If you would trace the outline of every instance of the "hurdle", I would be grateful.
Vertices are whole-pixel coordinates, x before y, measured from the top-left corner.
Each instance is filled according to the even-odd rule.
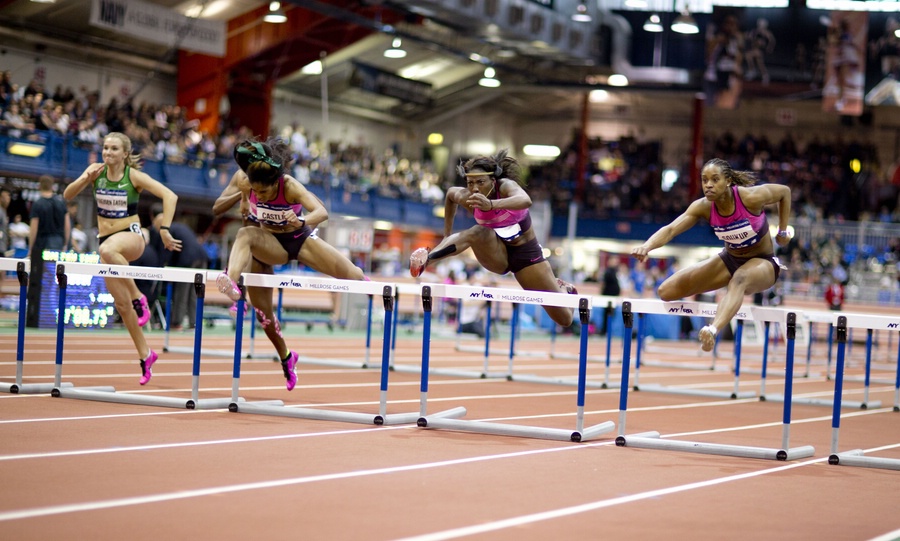
[[[242,294],[238,304],[238,316],[243,318],[243,306],[246,286],[275,287],[308,290],[322,290],[352,294],[380,295],[384,301],[385,318],[382,353],[379,410],[377,414],[308,408],[286,407],[281,401],[271,402],[253,402],[239,401],[238,396],[240,373],[240,341],[236,333],[235,345],[232,402],[227,408],[232,412],[320,420],[348,422],[373,425],[390,425],[412,423],[418,419],[419,413],[387,414],[387,401],[389,365],[391,338],[391,323],[394,313],[394,299],[395,285],[369,281],[339,280],[335,279],[292,275],[282,276],[249,273],[242,275],[239,285]]]
[[[853,401],[843,400],[840,407],[859,409],[876,408],[882,406],[880,401],[869,402],[869,378],[871,363],[872,337],[872,329],[868,329],[866,353],[866,366],[864,390],[864,401]],[[761,376],[760,401],[781,402],[785,400],[785,395],[779,394],[766,394],[765,389],[767,378],[767,348],[764,346]],[[800,404],[817,406],[832,407],[834,404],[832,400],[793,396],[791,399],[794,404]],[[770,322],[774,322],[778,315],[765,308],[753,307],[754,317],[758,321],[764,321],[768,330]],[[820,319],[821,315],[814,315],[813,318]]]
[[[714,317],[718,308],[717,304],[693,301],[674,301],[670,302],[648,299],[634,299],[628,301],[631,313],[639,313],[637,348],[634,376],[634,391],[640,391],[734,399],[751,398],[757,396],[754,391],[739,391],[741,368],[741,339],[744,320],[749,320],[752,316],[750,310],[742,306],[734,317],[738,320],[738,330],[735,334],[735,353],[733,390],[729,391],[721,391],[667,386],[656,384],[641,385],[639,381],[641,364],[647,364],[641,360],[642,334],[641,323],[643,319],[639,315],[648,314]],[[707,365],[706,370],[712,369]],[[670,366],[678,366],[671,363]],[[630,334],[627,339],[631,340]]]
[[[842,452],[838,451],[839,435],[843,386],[843,377],[848,328],[865,328],[870,334],[873,328],[894,331],[900,330],[900,318],[895,317],[855,314],[836,314],[834,321],[837,339],[837,363],[835,376],[834,397],[834,403],[832,417],[831,453],[828,460],[830,465],[842,465],[896,470],[900,470],[900,459],[895,459],[865,456],[864,451],[860,449]],[[897,370],[894,386],[895,390],[893,412],[900,412],[900,347],[898,347],[898,361]]]
[[[57,320],[57,341],[55,382],[51,395],[56,397],[142,405],[169,407],[183,409],[214,409],[225,408],[231,403],[231,399],[199,399],[200,352],[202,341],[202,324],[195,327],[195,343],[192,373],[192,390],[190,399],[171,397],[138,395],[126,393],[117,393],[113,387],[65,387],[60,384],[63,364],[63,348],[65,325],[65,303],[68,275],[73,274],[119,278],[164,280],[193,283],[197,296],[197,316],[201,317],[205,294],[206,273],[195,269],[144,267],[135,266],[79,263],[58,263],[56,269],[56,274],[59,287],[59,310]]]
[[[6,383],[0,382],[0,392],[5,392],[13,394],[36,394],[51,393],[53,384],[23,384],[24,361],[25,327],[27,289],[30,267],[30,259],[0,258],[0,272],[15,271],[19,285],[19,293],[17,327],[16,368],[15,383]],[[69,382],[65,386],[73,386]]]
[[[518,425],[472,420],[453,419],[437,415],[425,415],[418,419],[417,426],[424,428],[432,428],[506,436],[535,438],[559,441],[581,442],[615,429],[615,424],[611,421],[584,428],[584,403],[586,383],[588,339],[588,332],[582,332],[580,339],[580,349],[577,400],[576,427],[574,431],[563,429]],[[432,284],[429,291],[422,290],[423,304],[428,315],[431,295],[454,298],[476,298],[508,302],[558,306],[578,309],[580,321],[586,327],[590,320],[591,298],[568,294],[526,290],[520,291],[459,285]],[[422,375],[423,402],[421,406],[424,412],[424,394],[427,390],[427,379],[430,373],[434,373],[427,364],[427,352],[430,328],[423,339],[423,365],[420,371]]]
[[[630,362],[631,332],[633,325],[633,315],[630,302],[626,301],[623,305],[623,317],[625,324],[623,367],[622,385],[620,391],[619,433],[615,442],[617,446],[690,452],[696,453],[747,458],[770,459],[784,461],[811,457],[815,453],[813,446],[802,446],[793,449],[789,447],[791,404],[790,396],[791,392],[794,342],[794,335],[796,327],[796,313],[779,310],[786,324],[788,339],[786,361],[787,365],[786,396],[783,418],[782,448],[769,448],[661,439],[659,432],[645,432],[629,436],[625,436],[628,388],[627,382]],[[769,312],[765,312],[765,317],[778,317]]]
[[[168,282],[167,287],[167,295],[165,313],[165,330],[163,352],[186,353],[193,353],[193,348],[178,346],[170,346],[170,339],[171,303],[173,292],[173,286],[172,282]],[[269,354],[257,354],[255,351],[255,323],[252,317],[251,320],[250,341],[249,350],[244,354],[246,359],[262,359],[277,360],[275,355]],[[231,357],[234,352],[230,350],[208,349],[202,349],[201,354],[209,356]],[[211,271],[205,271],[207,282],[214,282],[218,274],[223,271],[213,270]],[[195,325],[202,325],[203,320],[199,317],[202,315],[198,313],[195,319]],[[166,269],[173,267],[163,267]]]

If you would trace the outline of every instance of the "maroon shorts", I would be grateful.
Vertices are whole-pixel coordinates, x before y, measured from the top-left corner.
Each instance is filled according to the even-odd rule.
[[[773,266],[775,274],[775,280],[777,281],[782,267],[779,260],[774,254],[754,256],[746,258],[737,257],[724,250],[718,254],[721,259],[732,276],[744,264],[753,259],[763,259],[769,261]]]
[[[521,270],[530,266],[544,261],[543,252],[542,248],[535,237],[521,245],[515,245],[506,244],[508,263],[507,272],[517,273]]]

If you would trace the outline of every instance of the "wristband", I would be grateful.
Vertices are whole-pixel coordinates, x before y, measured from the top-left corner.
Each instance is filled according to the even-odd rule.
[[[160,229],[160,231],[165,230],[170,230],[170,226],[162,226],[158,229]]]
[[[776,237],[789,237],[789,232],[786,230],[779,230],[776,235]]]

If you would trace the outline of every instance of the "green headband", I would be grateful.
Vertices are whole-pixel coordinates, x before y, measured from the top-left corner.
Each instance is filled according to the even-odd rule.
[[[245,154],[249,155],[249,165],[260,161],[262,161],[275,168],[281,168],[282,164],[274,160],[268,156],[263,146],[258,142],[251,142],[252,149],[244,146],[240,146],[237,151],[240,154]]]

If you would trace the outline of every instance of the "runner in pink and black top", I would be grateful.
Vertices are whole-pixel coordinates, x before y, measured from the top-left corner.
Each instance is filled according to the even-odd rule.
[[[670,301],[714,291],[726,286],[726,292],[718,304],[716,315],[711,324],[703,327],[698,334],[703,351],[712,351],[718,329],[728,324],[738,311],[746,295],[764,291],[775,285],[782,266],[774,254],[774,246],[765,212],[766,205],[778,205],[778,229],[775,240],[779,246],[788,245],[791,236],[788,231],[791,203],[791,191],[787,186],[772,184],[755,185],[756,179],[752,172],[736,171],[724,160],[715,158],[705,164],[700,175],[704,197],[693,202],[683,214],[656,232],[642,245],[632,250],[633,256],[643,262],[651,250],[664,246],[679,234],[691,228],[701,219],[709,221],[717,237],[725,243],[724,249],[715,257],[702,261],[677,272],[663,282],[657,291],[661,300]]]
[[[481,156],[473,158],[458,166],[458,173],[466,179],[466,187],[452,187],[447,192],[445,202],[445,216],[444,239],[431,251],[420,247],[412,253],[410,259],[410,274],[415,277],[421,275],[427,264],[461,253],[471,248],[480,264],[489,271],[499,274],[512,273],[522,288],[527,290],[576,293],[574,286],[556,278],[533,231],[529,210],[532,200],[520,184],[518,162],[503,150],[495,156]],[[472,212],[477,225],[461,232],[453,233],[454,216],[459,205]],[[573,310],[560,307],[543,306],[547,313],[558,324],[566,328],[573,323]]]
[[[263,142],[248,140],[235,146],[234,157],[241,169],[214,205],[215,210],[223,211],[240,201],[242,215],[249,221],[259,225],[247,225],[239,230],[230,254],[227,270],[216,278],[217,288],[235,302],[242,294],[236,284],[242,272],[249,268],[269,268],[295,260],[321,273],[335,278],[365,280],[364,272],[337,250],[315,235],[315,227],[328,219],[327,211],[319,199],[285,171],[291,159],[291,149],[282,139],[274,138]],[[288,349],[272,310],[271,292],[267,295],[257,295],[253,298],[257,317],[281,359],[287,390],[292,390],[298,382],[295,367],[299,354]]]

